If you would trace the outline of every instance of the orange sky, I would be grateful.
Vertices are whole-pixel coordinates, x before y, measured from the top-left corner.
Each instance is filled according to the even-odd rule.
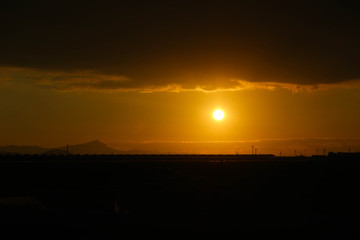
[[[0,40],[0,145],[38,145],[52,147],[81,143],[97,139],[119,149],[142,148],[164,152],[203,153],[248,153],[255,140],[263,151],[277,154],[284,148],[290,155],[296,147],[311,152],[328,145],[327,150],[345,151],[349,148],[358,149],[360,110],[360,69],[358,65],[360,46],[358,4],[340,1],[315,2],[300,1],[145,1],[74,2],[52,1],[47,3],[5,2],[0,9],[0,22],[3,34]],[[215,121],[211,114],[220,107],[227,116],[221,121]]]
[[[278,87],[272,90],[259,88],[233,91],[205,92],[200,91],[184,92],[161,92],[151,93],[107,91],[73,91],[63,92],[26,84],[8,84],[0,86],[1,112],[5,113],[0,120],[2,130],[1,145],[15,144],[20,145],[37,145],[54,147],[63,145],[67,143],[74,144],[98,139],[116,148],[124,149],[135,148],[144,148],[163,152],[214,153],[214,146],[218,145],[218,153],[248,152],[253,141],[272,139],[278,140],[312,138],[353,139],[360,136],[359,120],[360,88],[339,86],[315,91],[302,90],[296,92]],[[277,153],[286,146],[286,142],[281,141],[265,147],[270,153]],[[215,121],[212,115],[214,110],[220,108],[227,114],[222,121]],[[306,140],[301,148],[315,151],[315,147],[306,145]],[[343,145],[344,151],[348,149],[347,145]],[[238,140],[242,144],[235,144]],[[233,143],[226,144],[216,142]],[[290,153],[294,150],[286,150]]]

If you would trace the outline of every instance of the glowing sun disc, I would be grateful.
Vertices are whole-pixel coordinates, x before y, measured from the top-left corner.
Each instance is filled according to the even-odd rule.
[[[217,120],[222,120],[224,117],[224,112],[220,110],[216,110],[215,112],[214,110],[213,117]]]

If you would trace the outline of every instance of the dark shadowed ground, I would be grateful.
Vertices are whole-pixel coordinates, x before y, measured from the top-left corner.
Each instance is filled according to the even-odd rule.
[[[272,158],[239,160],[234,156],[161,156],[28,156],[0,156],[0,234],[11,234],[12,238],[77,239],[119,239],[123,237],[154,237],[171,239],[177,237],[183,238],[217,236],[223,238],[267,238],[271,237],[293,239],[356,239],[360,237],[359,172],[360,159],[356,158],[329,157],[307,158]]]

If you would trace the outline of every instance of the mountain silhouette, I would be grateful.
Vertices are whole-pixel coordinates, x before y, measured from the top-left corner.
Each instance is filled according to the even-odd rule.
[[[94,140],[86,143],[73,145],[69,145],[69,154],[74,154],[74,155],[78,154],[82,155],[87,154],[144,154],[160,154],[156,151],[149,151],[134,149],[125,151],[121,150],[117,150],[110,147],[98,140]],[[12,145],[8,146],[0,146],[0,155],[15,154],[32,154],[55,155],[67,155],[67,146],[60,147],[54,148],[45,148],[37,146],[21,146]]]
[[[11,145],[7,146],[0,146],[0,152],[2,152],[2,154],[41,154],[50,150],[52,149],[50,148],[46,148],[35,146],[22,146]]]
[[[116,153],[117,150],[113,149],[109,147],[105,144],[98,140],[95,140],[87,143],[74,145],[69,145],[69,153],[72,154],[111,154]],[[64,147],[58,148],[58,150],[62,150],[66,152],[67,151],[67,147],[65,145]]]
[[[52,149],[52,150],[42,153],[44,155],[67,155],[67,151],[66,150],[56,149]]]
[[[0,155],[15,155],[18,153],[12,152],[0,151]]]

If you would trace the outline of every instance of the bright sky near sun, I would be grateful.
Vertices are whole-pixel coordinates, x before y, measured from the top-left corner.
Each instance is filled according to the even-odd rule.
[[[224,117],[224,112],[222,110],[218,109],[219,110],[215,110],[213,114],[213,116],[217,121],[218,119],[218,121],[223,119]]]
[[[204,93],[200,92],[165,93],[142,93],[130,92],[126,93],[92,92],[56,92],[29,86],[16,86],[7,85],[0,88],[0,111],[5,113],[0,120],[2,130],[1,145],[15,144],[22,145],[60,146],[66,143],[79,143],[98,138],[106,143],[118,143],[156,141],[164,142],[209,141],[245,141],[267,139],[284,139],[322,137],[337,138],[353,138],[360,135],[359,121],[360,115],[355,106],[360,106],[359,89],[332,89],[323,91],[294,93],[286,89],[270,90],[263,89],[232,92]],[[216,121],[212,116],[219,105],[226,114],[226,120]],[[176,147],[172,146],[171,151],[186,151],[183,145]],[[166,146],[158,145],[156,150],[167,152]],[[233,147],[221,151],[233,153]],[[208,147],[201,146],[197,148],[205,152]],[[189,151],[195,151],[192,147]]]

